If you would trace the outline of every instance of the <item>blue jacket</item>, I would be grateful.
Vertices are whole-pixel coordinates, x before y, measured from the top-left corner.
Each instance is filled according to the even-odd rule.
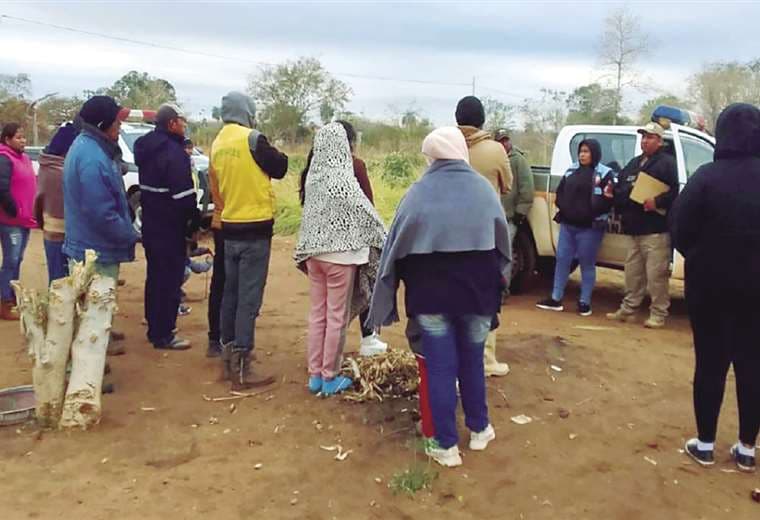
[[[92,249],[97,252],[99,263],[116,263],[133,261],[136,241],[138,236],[132,225],[129,208],[119,165],[117,160],[118,146],[107,140],[103,134],[96,129],[85,128],[72,145],[65,159],[63,175],[64,204],[66,218],[63,251],[68,257],[79,261],[83,260],[85,250]]]

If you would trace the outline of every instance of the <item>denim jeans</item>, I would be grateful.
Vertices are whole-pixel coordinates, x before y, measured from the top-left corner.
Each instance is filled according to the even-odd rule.
[[[19,279],[21,265],[26,247],[29,239],[30,230],[26,228],[16,226],[0,225],[0,246],[2,249],[2,266],[0,269],[0,298],[4,301],[12,301],[15,299],[13,290],[10,284],[11,281]]]
[[[596,278],[596,259],[604,233],[604,229],[583,228],[561,223],[557,249],[555,270],[552,295],[552,300],[561,301],[564,295],[565,289],[571,270],[573,260],[577,258],[579,262],[581,271],[581,291],[579,301],[586,304],[591,305],[591,298]]]
[[[447,449],[457,444],[458,440],[456,417],[457,400],[456,383],[458,379],[466,426],[472,431],[481,433],[489,424],[486,394],[483,356],[484,352],[484,343],[491,326],[493,316],[467,315],[419,315],[415,318],[422,332],[422,347],[426,363],[429,382],[429,398],[433,419],[436,440],[441,448]]]
[[[267,277],[271,250],[271,238],[260,238],[251,240],[235,240],[225,239],[225,281],[221,315],[221,339],[223,343],[233,342],[233,347],[238,350],[253,350],[255,343],[255,321],[259,314],[263,299],[263,295]]]
[[[62,251],[63,241],[57,241],[44,239],[44,247],[46,258],[49,284],[55,280],[67,277],[69,275],[68,260],[66,256]]]

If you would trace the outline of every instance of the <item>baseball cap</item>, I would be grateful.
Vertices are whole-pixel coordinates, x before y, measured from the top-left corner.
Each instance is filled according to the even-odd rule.
[[[637,130],[638,134],[651,134],[656,135],[661,137],[664,135],[664,131],[663,127],[659,124],[655,122],[650,122],[645,125]]]
[[[186,121],[187,117],[177,105],[166,103],[160,106],[156,114],[156,124],[164,126],[168,124],[172,120],[180,118]]]

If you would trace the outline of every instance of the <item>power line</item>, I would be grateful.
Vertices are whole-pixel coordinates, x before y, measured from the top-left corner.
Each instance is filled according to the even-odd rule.
[[[69,32],[97,37],[119,42],[182,53],[192,55],[268,67],[276,66],[276,64],[217,54],[196,50],[167,45],[141,40],[116,36],[67,26],[9,15],[0,14],[0,20],[6,19]],[[398,78],[383,76],[375,76],[344,72],[333,72],[333,75],[367,80],[423,84],[443,86],[470,87],[470,83],[444,82],[440,81],[404,78]]]

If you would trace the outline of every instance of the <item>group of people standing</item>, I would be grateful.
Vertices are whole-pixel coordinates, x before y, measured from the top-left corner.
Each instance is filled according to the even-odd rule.
[[[353,318],[360,315],[362,356],[383,353],[388,347],[378,337],[379,328],[398,321],[397,294],[401,281],[405,285],[406,335],[420,367],[420,409],[428,456],[446,467],[462,464],[456,424],[457,392],[461,397],[471,450],[484,450],[496,436],[486,402],[485,377],[507,375],[510,367],[496,358],[496,334],[502,301],[511,278],[512,241],[531,208],[534,179],[523,153],[512,145],[507,131],[484,132],[485,112],[479,99],[469,95],[458,102],[455,114],[458,126],[434,129],[421,144],[428,168],[402,199],[389,231],[376,211],[365,164],[355,154],[356,131],[345,120],[327,124],[317,132],[299,183],[303,214],[293,261],[308,277],[311,292],[307,342],[308,391],[328,396],[348,389],[353,381],[340,373],[347,329]],[[753,347],[760,316],[754,302],[760,273],[760,235],[751,225],[760,218],[760,110],[749,105],[732,105],[718,118],[715,161],[699,169],[679,197],[675,159],[664,149],[664,128],[653,122],[641,128],[642,152],[618,172],[603,164],[600,144],[592,138],[579,143],[576,162],[564,175],[555,194],[560,232],[552,296],[537,306],[558,312],[574,260],[582,267],[578,314],[590,316],[596,259],[612,208],[621,215],[624,232],[630,236],[625,299],[609,319],[630,321],[648,291],[652,301],[646,328],[661,328],[667,315],[671,225],[675,246],[686,258],[687,301],[695,339],[696,363],[694,399],[699,435],[686,443],[685,452],[705,467],[712,464],[717,422],[728,367],[735,365],[740,418],[740,441],[729,450],[741,471],[755,470],[754,447],[760,424],[759,350]],[[60,127],[41,156],[38,180],[25,153],[23,127],[7,123],[0,134],[0,242],[4,254],[0,276],[1,318],[18,319],[10,282],[17,278],[31,228],[42,227],[50,281],[67,275],[69,261],[82,261],[86,250],[97,251],[96,272],[117,279],[121,263],[133,261],[138,235],[133,226],[123,184],[119,132],[125,110],[108,96],[94,96],[83,105],[75,122]],[[221,358],[222,377],[237,391],[273,383],[274,377],[252,371],[256,321],[262,305],[268,273],[275,214],[272,180],[285,177],[289,159],[255,129],[255,105],[247,95],[230,91],[221,102],[222,128],[211,146],[209,180],[214,210],[212,225],[215,250],[208,316],[208,357]],[[177,336],[176,321],[189,246],[198,230],[197,187],[186,145],[186,119],[177,106],[163,105],[157,112],[155,129],[135,142],[143,209],[142,239],[147,261],[145,308],[149,340],[156,349],[186,350],[191,344]],[[631,192],[642,171],[669,186],[669,190],[640,204],[631,200]],[[736,254],[729,267],[723,259],[730,253]]]

